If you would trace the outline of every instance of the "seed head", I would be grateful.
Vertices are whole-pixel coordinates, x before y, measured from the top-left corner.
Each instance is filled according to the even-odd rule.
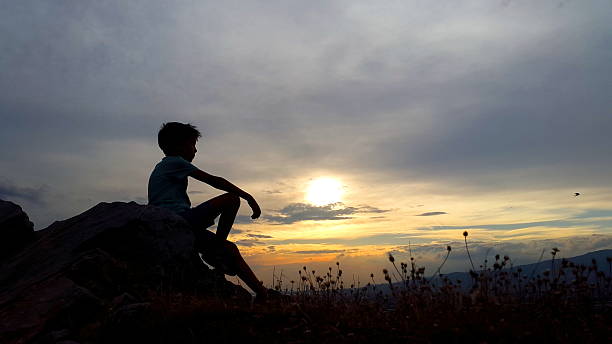
[[[451,252],[449,251],[451,251],[451,247],[449,244],[447,247],[447,251]]]
[[[388,256],[389,261],[393,263],[395,259],[394,258],[390,252],[389,254],[389,258]]]
[[[463,234],[464,237],[467,237],[468,236],[468,232],[466,231],[464,231]]]

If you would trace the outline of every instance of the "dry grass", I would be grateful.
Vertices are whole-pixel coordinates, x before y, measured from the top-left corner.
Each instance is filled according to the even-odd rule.
[[[298,273],[299,279],[287,281],[278,276],[272,287],[288,295],[287,299],[261,304],[250,304],[230,299],[207,298],[178,294],[152,294],[147,311],[119,324],[108,319],[82,333],[82,342],[99,342],[196,343],[224,341],[244,341],[262,343],[357,343],[376,342],[457,343],[466,342],[511,343],[522,341],[535,341],[564,343],[587,342],[609,342],[612,324],[612,281],[610,277],[612,259],[608,258],[606,267],[577,265],[564,260],[553,262],[550,269],[541,275],[527,275],[520,269],[513,268],[510,257],[496,255],[492,266],[470,271],[471,286],[463,286],[439,273],[451,250],[448,246],[446,257],[432,277],[426,278],[424,269],[413,259],[398,264],[390,254],[389,259],[393,272],[383,269],[386,285],[377,284],[372,273],[369,284],[361,286],[352,281],[345,282],[340,262],[321,273],[304,266]],[[554,259],[559,250],[553,249],[550,253]]]

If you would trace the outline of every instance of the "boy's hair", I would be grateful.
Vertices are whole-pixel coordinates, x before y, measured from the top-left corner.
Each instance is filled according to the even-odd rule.
[[[201,134],[196,127],[188,123],[187,124],[176,122],[167,122],[162,125],[158,134],[158,144],[162,151],[167,155],[176,154],[181,145],[182,145],[189,141],[193,140],[197,141],[201,136]]]

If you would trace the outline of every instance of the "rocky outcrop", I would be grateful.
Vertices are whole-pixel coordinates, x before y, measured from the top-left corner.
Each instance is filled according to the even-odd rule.
[[[21,207],[11,202],[0,200],[0,262],[20,250],[29,243],[34,240],[35,236],[32,223]]]
[[[12,254],[0,264],[0,343],[14,343],[37,342],[53,334],[69,332],[71,328],[80,328],[84,324],[106,318],[123,319],[110,313],[115,311],[136,308],[145,303],[151,294],[161,294],[165,292],[215,295],[250,300],[250,294],[206,267],[194,250],[194,237],[190,226],[180,217],[162,208],[129,203],[116,202],[99,204],[84,213],[64,221],[60,221],[37,233],[35,241],[28,244],[19,252]],[[10,227],[7,231],[21,230]]]

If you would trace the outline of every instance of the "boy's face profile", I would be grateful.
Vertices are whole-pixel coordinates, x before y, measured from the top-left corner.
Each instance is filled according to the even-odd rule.
[[[197,151],[196,147],[196,140],[185,140],[180,146],[177,153],[181,157],[186,160],[190,162],[192,162],[194,158]]]

